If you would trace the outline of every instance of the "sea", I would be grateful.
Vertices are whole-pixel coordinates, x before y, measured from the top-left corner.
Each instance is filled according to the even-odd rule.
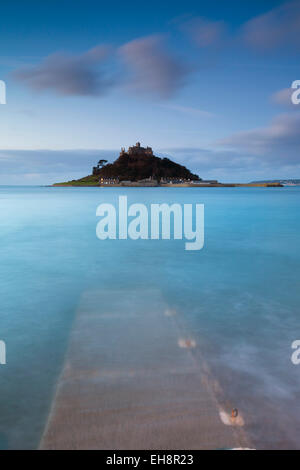
[[[180,317],[180,321],[199,349],[199,360],[205,360],[228,406],[242,410],[246,431],[254,448],[300,449],[300,366],[292,362],[292,343],[300,338],[300,187],[267,188],[118,188],[0,186],[0,340],[6,344],[6,365],[0,365],[0,449],[37,449],[47,421],[64,361],[71,329],[79,305],[89,292],[105,292],[105,296],[134,292],[131,302],[142,305],[145,290],[159,292],[170,309]],[[127,196],[128,204],[143,203],[148,207],[154,203],[205,204],[205,241],[202,250],[187,251],[183,240],[99,240],[96,235],[97,222],[96,209],[102,202],[117,206],[119,195]],[[134,306],[129,302],[123,302],[124,315]]]

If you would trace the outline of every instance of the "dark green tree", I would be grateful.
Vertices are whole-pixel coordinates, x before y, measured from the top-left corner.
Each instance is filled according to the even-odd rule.
[[[100,159],[97,165],[97,168],[100,169],[104,167],[108,161],[104,159]]]

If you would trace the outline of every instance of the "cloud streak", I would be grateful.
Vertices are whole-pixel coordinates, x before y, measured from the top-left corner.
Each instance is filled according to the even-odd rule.
[[[298,0],[295,0],[284,4],[262,15],[256,17],[245,24],[243,28],[243,36],[246,43],[249,46],[265,50],[281,46],[290,46],[293,48],[299,48],[300,13],[300,4]]]
[[[174,96],[185,84],[190,68],[167,49],[163,35],[156,35],[134,40],[123,45],[117,50],[104,46],[99,45],[92,49],[80,55],[72,55],[64,53],[54,53],[35,66],[18,68],[13,74],[15,79],[23,83],[35,91],[51,91],[60,95],[73,96],[96,96],[105,94],[112,88],[126,88],[136,93],[150,93],[164,99]],[[119,59],[118,68],[118,76],[115,71],[113,77],[107,70],[113,70],[112,56]]]
[[[199,70],[199,58],[196,53],[192,63],[188,63],[167,47],[165,35],[151,35],[146,37],[136,39],[116,48],[99,45],[81,54],[75,55],[60,52],[52,54],[36,65],[18,68],[13,75],[18,81],[39,92],[50,91],[60,95],[71,96],[99,96],[107,94],[111,89],[117,88],[130,90],[138,94],[142,93],[157,96],[162,99],[167,99],[173,97],[184,87],[193,71]],[[211,53],[216,46],[234,46],[242,44],[247,47],[253,47],[263,51],[275,49],[280,52],[282,47],[286,47],[288,52],[294,49],[300,49],[298,44],[300,25],[300,4],[298,0],[286,3],[264,14],[251,19],[240,28],[236,37],[229,38],[229,29],[224,21],[213,21],[200,17],[195,17],[180,21],[178,27],[192,42],[196,46]],[[283,101],[283,95],[276,98]]]
[[[205,178],[217,178],[228,182],[247,181],[258,179],[287,178],[300,178],[300,112],[296,111],[278,115],[267,126],[260,128],[237,133],[214,143],[208,148],[175,148],[165,149],[168,155],[179,160],[194,172]]]
[[[162,98],[169,98],[175,94],[185,83],[189,71],[189,67],[169,52],[166,48],[163,36],[155,35],[139,39],[134,40],[121,47],[119,51],[122,58],[127,67],[129,73],[128,84],[129,88],[137,92],[156,94]]]
[[[224,40],[226,33],[226,25],[224,21],[210,21],[207,19],[200,17],[195,17],[186,21],[181,24],[180,28],[183,32],[187,34],[190,39],[196,46],[201,48],[205,47],[214,46],[220,44]]]
[[[169,109],[176,112],[183,113],[189,115],[193,117],[201,117],[208,118],[215,117],[215,114],[212,113],[201,109],[187,106],[167,104],[161,104],[160,106],[164,108]]]
[[[271,98],[272,102],[279,105],[291,107],[294,106],[292,102],[292,95],[294,91],[292,88],[287,88],[280,90],[273,94]]]
[[[228,149],[233,149],[247,155],[258,156],[264,159],[269,159],[275,164],[300,164],[300,112],[282,114],[273,119],[271,123],[266,127],[237,133],[229,137],[218,142],[218,145]]]
[[[33,184],[51,184],[54,182],[68,180],[81,177],[91,173],[91,169],[100,158],[110,160],[114,159],[116,155],[116,151],[94,149],[78,150],[1,150],[0,148],[0,184],[28,184],[32,181]]]
[[[44,91],[49,90],[61,95],[78,96],[91,96],[100,95],[106,92],[113,84],[112,79],[106,77],[101,67],[107,58],[110,48],[99,45],[80,55],[71,55],[63,53],[56,53],[49,56],[36,66],[18,69],[13,74],[16,80],[24,83],[35,91]]]
[[[166,156],[184,165],[202,177],[216,179],[227,182],[239,182],[261,179],[300,177],[300,137],[298,132],[300,121],[300,114],[292,113],[278,116],[270,125],[263,128],[235,134],[212,145],[208,148],[195,147],[175,148],[163,148],[155,150],[155,154],[159,156]],[[101,157],[113,162],[119,153],[119,149],[111,150],[94,149],[80,150],[0,150],[0,184],[47,184],[79,178],[91,173],[91,169]]]

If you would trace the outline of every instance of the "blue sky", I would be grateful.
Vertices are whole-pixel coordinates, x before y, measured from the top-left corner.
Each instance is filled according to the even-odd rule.
[[[47,184],[88,174],[92,165],[102,156],[114,161],[121,146],[129,146],[138,140],[153,147],[156,154],[170,156],[205,178],[215,178],[229,182],[282,177],[300,177],[300,106],[291,105],[289,89],[293,81],[300,78],[299,51],[300,0],[287,2],[262,0],[218,0],[209,3],[200,1],[107,2],[86,0],[53,1],[11,1],[1,6],[1,28],[0,79],[7,83],[7,104],[0,107],[0,184]]]

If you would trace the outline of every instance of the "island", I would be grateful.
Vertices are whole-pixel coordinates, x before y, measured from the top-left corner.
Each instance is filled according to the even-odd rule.
[[[260,183],[238,184],[234,183],[230,184],[221,183],[216,180],[203,180],[198,175],[194,174],[184,166],[177,163],[166,157],[162,158],[154,155],[151,147],[142,147],[139,141],[133,146],[129,147],[127,151],[122,147],[118,158],[113,163],[109,163],[104,159],[100,159],[98,163],[92,170],[92,174],[79,179],[60,183],[56,183],[52,186],[88,186],[111,187],[121,186],[134,187],[236,187],[247,186],[264,187],[276,187],[281,186],[280,183]]]

